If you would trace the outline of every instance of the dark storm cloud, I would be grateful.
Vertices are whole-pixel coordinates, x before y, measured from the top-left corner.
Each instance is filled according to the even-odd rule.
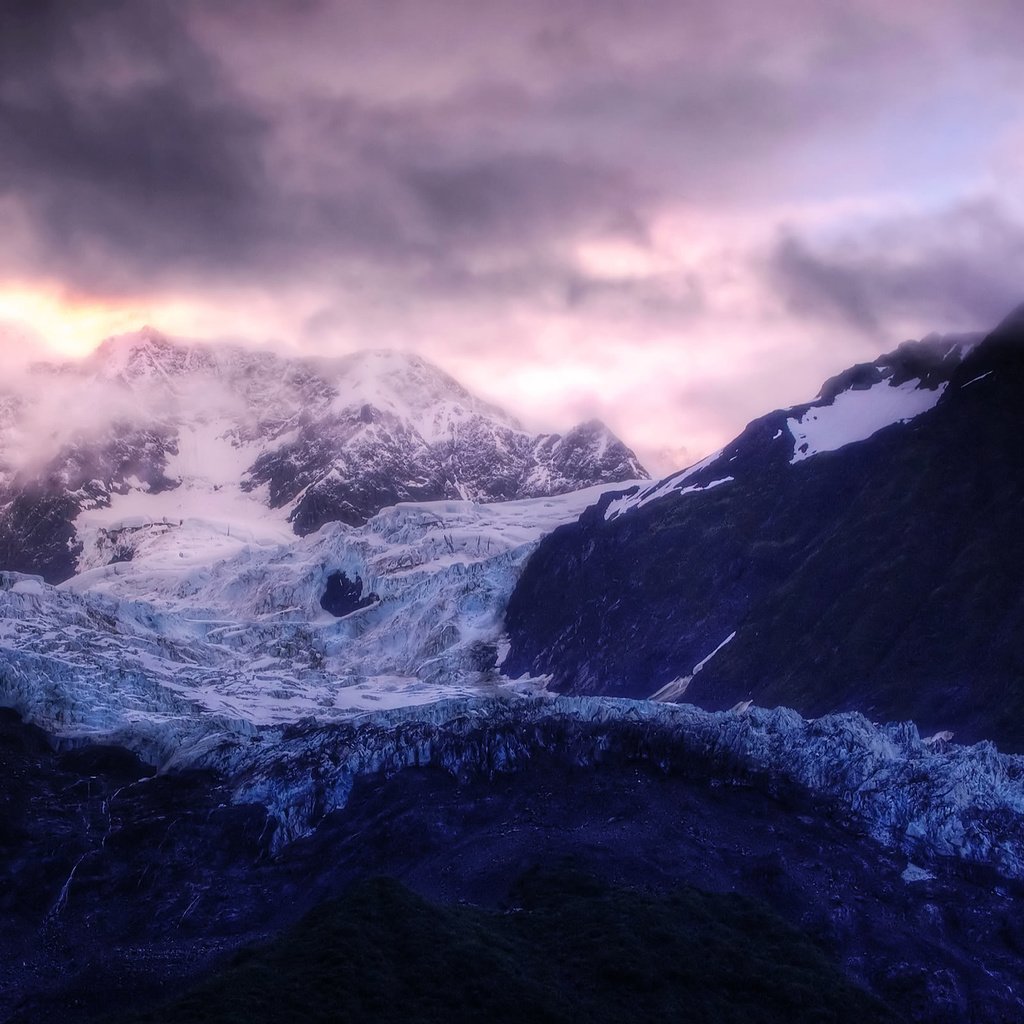
[[[578,226],[641,239],[645,233],[644,221],[635,207],[638,189],[627,173],[581,164],[543,153],[508,153],[450,165],[410,167],[406,174],[408,185],[436,232],[498,240],[516,241],[554,223],[569,231]]]
[[[907,318],[952,329],[972,329],[992,326],[1024,297],[1020,268],[1024,265],[1024,224],[994,202],[963,204],[934,217],[896,217],[836,241],[816,245],[793,233],[779,240],[769,262],[769,275],[797,315],[812,314],[840,320],[868,333],[880,333],[893,321]]]
[[[355,260],[412,273],[433,262],[454,264],[484,249],[527,246],[533,250],[582,230],[643,236],[645,191],[627,170],[546,152],[480,144],[475,123],[464,131],[469,143],[454,137],[447,120],[490,116],[486,98],[478,113],[466,97],[447,104],[387,104],[356,96],[304,96],[276,104],[241,93],[187,16],[189,6],[112,0],[93,4],[50,0],[9,5],[0,10],[0,146],[5,156],[0,188],[30,223],[31,247],[5,257],[22,261],[15,269],[61,274],[88,288],[146,286],[166,276],[196,280],[328,273],[334,260]],[[248,18],[278,17],[281,12],[253,7]]]
[[[258,114],[235,101],[208,56],[193,41],[170,6],[119,0],[83,4],[70,0],[15,0],[0,7],[0,150],[3,154],[2,192],[18,201],[35,231],[35,258],[45,271],[101,280],[130,259],[133,276],[200,256],[225,260],[233,250],[252,241],[247,214],[259,189],[262,144],[268,127]]]
[[[616,238],[645,249],[660,211],[677,203],[754,208],[819,190],[857,165],[857,141],[889,106],[929,96],[950,67],[947,44],[961,34],[978,50],[1011,49],[1023,20],[1014,5],[998,0],[962,24],[952,3],[911,4],[897,17],[883,3],[823,4],[814,0],[706,3],[701,0],[430,3],[305,0],[301,3],[179,0],[11,0],[0,7],[0,223],[25,241],[0,253],[0,270],[57,276],[87,288],[139,291],[170,284],[183,291],[236,282],[272,287],[306,280],[341,291],[536,303],[614,313],[630,304],[643,315],[686,315],[699,307],[699,282],[610,280],[580,268],[574,246],[590,238]],[[780,246],[772,264],[797,305],[831,309],[864,326],[883,314],[886,302],[959,275],[953,252],[884,284],[856,251],[818,251],[795,235]],[[961,308],[997,302],[971,293],[961,282]],[[899,168],[906,154],[893,152],[886,163]]]

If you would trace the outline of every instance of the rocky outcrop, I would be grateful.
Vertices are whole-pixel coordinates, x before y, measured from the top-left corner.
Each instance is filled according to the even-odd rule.
[[[489,777],[518,770],[543,753],[577,766],[633,762],[653,765],[667,773],[717,779],[726,785],[748,785],[779,793],[794,789],[828,803],[836,813],[884,844],[923,862],[942,857],[991,867],[1007,878],[1024,878],[1024,758],[999,753],[989,742],[965,748],[941,739],[922,739],[911,722],[877,726],[855,712],[809,721],[786,709],[710,713],[690,706],[598,698],[515,698],[454,701],[367,717],[351,724],[322,728],[312,724],[260,731],[261,744],[222,743],[198,761],[232,779],[237,802],[265,805],[277,822],[276,848],[310,832],[324,816],[345,805],[358,778],[375,775],[389,776],[408,768],[438,767],[457,777]]]

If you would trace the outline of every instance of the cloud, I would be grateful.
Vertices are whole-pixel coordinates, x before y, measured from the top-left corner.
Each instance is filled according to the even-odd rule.
[[[895,324],[911,321],[953,330],[991,327],[1024,298],[1024,281],[1019,270],[1024,264],[1024,222],[999,202],[989,199],[958,204],[935,215],[892,216],[825,242],[813,242],[792,231],[781,236],[768,260],[768,274],[795,314],[842,321],[865,332],[879,334],[892,331]]]
[[[2,257],[16,269],[55,273],[92,289],[142,289],[168,282],[198,288],[213,281],[271,283],[311,277],[329,287],[343,274],[384,277],[405,290],[486,277],[475,270],[485,256],[524,268],[561,259],[567,274],[566,247],[583,238],[616,234],[642,240],[659,208],[678,202],[745,202],[793,189],[801,152],[840,118],[848,135],[873,118],[887,90],[932,89],[936,47],[922,45],[921,25],[887,16],[873,2],[860,12],[788,0],[769,18],[759,5],[684,3],[467,4],[350,4],[254,5],[116,1],[14,0],[0,11],[0,143],[7,165],[0,192],[13,199],[31,228],[32,243]],[[801,21],[801,33],[791,33],[783,13]],[[440,263],[449,274],[422,273]]]
[[[17,0],[0,8],[0,142],[5,166],[0,191],[15,198],[36,232],[31,251],[17,256],[52,274],[62,274],[81,285],[105,285],[111,279],[139,281],[154,272],[197,261],[218,260],[229,267],[232,252],[252,242],[257,228],[247,217],[259,189],[262,143],[268,127],[258,114],[233,98],[213,62],[195,42],[170,5],[111,0],[85,5],[68,0]]]
[[[626,409],[615,425],[650,446],[704,453],[768,407],[806,398],[828,374],[917,332],[990,324],[1016,302],[1021,224],[1004,201],[1019,179],[1018,59],[1024,8],[1008,0],[829,3],[818,0],[568,0],[306,1],[284,4],[263,0],[10,0],[0,8],[0,290],[45,282],[108,308],[148,310],[172,332],[282,338],[305,353],[332,353],[363,345],[408,347],[492,386],[519,415],[542,404],[554,427],[589,407]],[[578,387],[517,400],[509,373],[524,361]]]

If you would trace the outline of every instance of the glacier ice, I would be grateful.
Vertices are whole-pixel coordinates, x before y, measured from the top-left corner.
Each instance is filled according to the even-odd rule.
[[[288,543],[249,542],[219,558],[218,525],[196,518],[176,523],[134,523],[133,560],[94,567],[57,588],[20,573],[0,572],[0,701],[67,743],[95,740],[129,747],[163,771],[187,767],[211,767],[229,781],[238,802],[263,804],[274,821],[277,846],[307,833],[330,811],[343,806],[359,776],[431,764],[458,775],[515,771],[542,750],[587,766],[615,756],[655,765],[667,771],[697,771],[733,784],[796,787],[825,799],[877,839],[926,865],[935,856],[991,865],[1008,877],[1024,878],[1024,758],[1001,754],[988,742],[962,748],[941,735],[922,740],[911,723],[878,726],[855,712],[806,721],[787,709],[711,713],[685,705],[603,698],[558,698],[543,693],[543,680],[508,680],[501,675],[503,611],[519,571],[541,536],[598,501],[604,487],[568,495],[491,505],[454,501],[396,505],[357,528],[332,523],[310,537]],[[331,573],[359,577],[381,600],[340,620],[323,611],[319,601]]]

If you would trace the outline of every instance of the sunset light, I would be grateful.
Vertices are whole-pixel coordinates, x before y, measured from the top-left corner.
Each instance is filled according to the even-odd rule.
[[[19,345],[18,340],[34,342],[64,356],[77,357],[85,355],[106,337],[135,329],[149,319],[147,307],[136,302],[114,302],[71,292],[56,285],[41,283],[0,284],[0,324],[15,340],[3,337],[3,345]]]

